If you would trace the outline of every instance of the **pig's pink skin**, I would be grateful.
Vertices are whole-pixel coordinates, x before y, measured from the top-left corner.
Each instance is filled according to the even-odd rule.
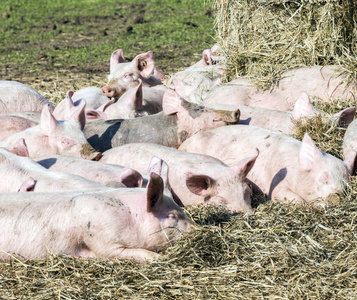
[[[135,143],[116,147],[104,152],[101,161],[108,163],[122,165],[132,168],[141,172],[146,172],[148,164],[154,156],[162,159],[169,165],[169,181],[174,195],[176,195],[177,202],[185,206],[192,205],[207,204],[224,205],[230,210],[239,212],[244,211],[251,212],[251,191],[245,182],[245,177],[254,164],[257,154],[255,153],[250,157],[239,162],[233,166],[229,167],[221,161],[213,157],[203,155],[188,153],[171,148],[155,144],[147,143]]]
[[[89,159],[94,159],[99,157],[100,153],[94,151],[94,150],[88,143],[82,129],[85,123],[84,114],[85,103],[80,106],[68,120],[64,121],[57,121],[52,114],[49,106],[44,106],[41,116],[40,124],[38,125],[12,135],[0,143],[0,147],[10,147],[17,143],[21,138],[25,139],[30,157],[35,158],[44,156],[61,154]]]
[[[347,128],[346,132],[345,133],[342,146],[342,150],[343,156],[345,161],[349,161],[350,162],[351,170],[351,174],[355,174],[357,170],[356,156],[357,148],[357,120],[354,120]]]
[[[54,109],[53,105],[37,92],[33,89],[26,85],[16,81],[8,81],[0,80],[0,113],[2,114],[15,112],[26,111],[36,111],[41,112],[43,107],[46,105],[49,105],[52,111]]]
[[[81,99],[85,99],[87,104],[85,109],[96,109],[104,104],[110,100],[110,98],[106,97],[103,93],[103,92],[100,88],[93,86],[89,86],[91,87],[85,87],[73,93],[72,99],[75,105],[78,105],[77,101],[80,101]]]
[[[17,132],[19,132],[31,127],[38,125],[38,123],[30,121],[30,120],[20,117],[8,115],[0,115],[0,129],[1,127],[0,136],[0,141],[4,140],[13,134]]]
[[[140,173],[132,169],[117,165],[83,159],[69,156],[59,155],[43,157],[36,160],[39,164],[49,170],[68,173],[78,175],[97,182],[104,183],[114,181],[123,183],[128,187],[143,187],[143,179]]]
[[[8,260],[14,256],[27,259],[35,259],[47,257],[47,249],[58,254],[86,257],[102,257],[126,259],[134,259],[139,261],[152,260],[158,258],[159,254],[154,252],[164,249],[186,231],[190,230],[192,222],[171,198],[163,195],[163,183],[161,177],[155,173],[151,173],[147,189],[134,188],[136,189],[107,189],[100,192],[85,191],[53,193],[0,193],[0,260]]]
[[[38,163],[27,157],[18,156],[0,147],[0,171],[2,174],[6,174],[6,180],[0,181],[0,192],[17,192],[22,184],[31,177],[35,182],[31,190],[37,192],[43,192],[77,190],[99,189],[104,187],[100,183],[89,180],[79,176],[60,172],[50,171],[38,164]]]
[[[254,126],[232,125],[199,133],[184,142],[179,149],[190,152],[212,155],[231,165],[254,152],[257,147],[260,153],[252,169],[247,176],[250,181],[270,199],[274,199],[302,202],[312,202],[318,198],[325,200],[329,195],[343,190],[349,180],[349,168],[348,163],[321,151],[316,147],[310,137],[306,133],[302,143],[283,134],[274,132]]]
[[[355,114],[355,108],[353,107],[345,109],[338,113],[331,115],[315,109],[306,93],[302,93],[295,103],[293,111],[283,111],[259,107],[252,107],[239,105],[219,104],[208,104],[207,106],[214,109],[218,109],[234,111],[239,109],[240,113],[240,117],[239,124],[246,125],[251,125],[261,127],[276,132],[280,132],[289,135],[296,130],[294,120],[305,119],[312,118],[320,114],[327,118],[329,118],[334,122],[338,123],[342,120],[346,126],[351,122]]]
[[[342,70],[339,66],[315,66],[303,68],[293,69],[286,72],[281,76],[283,77],[271,90],[265,91],[260,91],[251,83],[245,77],[220,86],[213,90],[204,100],[204,104],[219,103],[243,105],[257,107],[262,107],[280,110],[292,110],[295,102],[298,97],[302,92],[306,92],[311,97],[315,97],[325,102],[332,101],[336,99],[349,99],[355,95],[356,91],[356,86],[352,84],[345,86],[346,79],[343,75],[339,76]]]
[[[141,79],[144,86],[152,86],[161,85],[162,83],[160,79],[154,75],[155,66],[152,51],[140,54],[135,57],[132,62],[125,63],[121,49],[118,49],[112,53],[110,64],[110,75],[108,75],[108,82],[106,86],[102,88],[102,90],[106,96],[110,98],[114,97],[116,100],[126,91],[134,87],[139,83],[139,79]],[[119,51],[122,54],[118,55]]]

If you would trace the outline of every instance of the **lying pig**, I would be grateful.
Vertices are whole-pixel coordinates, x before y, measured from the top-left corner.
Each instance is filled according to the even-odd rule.
[[[85,110],[85,102],[83,101],[82,103],[70,118],[65,121],[57,121],[51,112],[49,104],[43,108],[39,125],[30,128],[12,135],[0,143],[0,147],[11,147],[17,143],[20,139],[24,138],[28,148],[29,156],[33,158],[44,156],[61,154],[89,159],[98,159],[100,153],[94,151],[94,150],[88,143],[82,130],[85,123],[84,108]]]
[[[43,157],[36,159],[37,163],[49,170],[68,173],[78,175],[80,176],[96,182],[105,183],[114,181],[123,183],[128,187],[143,187],[143,179],[140,173],[132,169],[118,165],[108,164],[97,161],[92,161],[71,156],[57,155],[53,156]]]
[[[146,189],[108,189],[96,192],[89,191],[40,193],[0,193],[0,260],[8,260],[14,257],[29,259],[45,258],[48,250],[61,255],[70,255],[84,257],[91,257],[132,259],[143,261],[156,259],[159,255],[156,251],[162,250],[178,238],[186,231],[190,230],[192,222],[174,201],[163,193],[164,187],[162,178],[156,172],[150,172],[150,179]]]
[[[210,155],[217,157],[227,164],[232,165],[243,158],[253,154],[257,147],[260,152],[259,156],[247,177],[257,189],[267,195],[268,199],[274,199],[302,202],[312,202],[319,198],[326,199],[329,195],[342,191],[348,182],[351,165],[350,161],[343,161],[318,149],[310,137],[306,133],[302,142],[280,133],[276,133],[259,127],[240,125],[232,125],[199,133],[184,142],[179,149],[185,151]]]
[[[279,132],[289,135],[295,131],[296,123],[295,121],[304,118],[313,118],[320,114],[327,118],[331,119],[332,122],[337,124],[341,122],[341,120],[346,128],[353,120],[355,113],[355,107],[347,108],[333,115],[330,115],[314,108],[308,95],[304,91],[298,98],[295,103],[293,111],[283,111],[259,107],[253,107],[237,105],[221,104],[208,104],[207,106],[211,108],[229,110],[233,111],[239,109],[240,113],[240,117],[239,124],[246,125],[251,125],[261,127],[272,131]]]
[[[10,81],[0,80],[0,114],[23,111],[36,111],[40,112],[44,106],[49,105],[52,111],[54,109],[53,105],[37,92],[30,87],[22,83],[15,81]]]
[[[35,126],[39,124],[38,122],[34,122],[29,119],[13,115],[7,114],[2,114],[4,115],[0,115],[0,129],[1,127],[0,136],[0,141],[4,140],[13,134],[17,132],[19,132],[31,127]]]
[[[216,158],[205,155],[188,153],[160,145],[149,143],[133,143],[109,149],[103,153],[102,162],[126,166],[142,172],[146,171],[147,165],[154,156],[162,159],[169,165],[169,180],[173,193],[179,199],[178,203],[186,206],[190,205],[207,204],[225,205],[229,209],[233,211],[251,211],[251,207],[250,190],[244,181],[246,176],[254,164],[257,154],[243,159],[231,167],[228,166]]]
[[[343,70],[338,66],[314,66],[310,67],[300,68],[289,70],[282,74],[282,79],[269,90],[264,91],[260,90],[246,78],[240,78],[229,83],[220,85],[209,93],[204,100],[205,105],[216,103],[242,105],[257,107],[262,107],[280,110],[292,110],[296,100],[302,92],[306,92],[310,97],[318,98],[325,102],[332,101],[335,99],[349,99],[355,95],[356,90],[356,86],[352,83],[348,85],[344,84],[347,80],[344,75],[340,75]]]
[[[6,174],[6,180],[0,181],[0,192],[7,192],[28,191],[43,192],[79,190],[99,189],[104,187],[97,182],[86,179],[80,176],[58,172],[48,170],[28,157],[22,157],[9,152],[5,149],[0,147],[0,174]]]
[[[165,94],[163,101],[163,112],[150,116],[132,119],[102,121],[102,120],[93,121],[87,124],[84,130],[90,144],[98,151],[104,152],[110,148],[129,143],[144,142],[150,142],[176,148],[187,138],[200,131],[239,122],[239,111],[233,112],[211,110],[205,107],[192,104],[182,99],[173,90],[168,90]]]
[[[357,122],[355,119],[347,128],[343,140],[342,148],[342,152],[344,159],[348,161],[352,161],[352,165],[351,172],[354,176],[357,170],[357,164],[355,159],[357,150]]]
[[[103,92],[100,88],[93,86],[89,86],[91,87],[86,87],[74,92],[72,96],[72,99],[75,105],[82,99],[86,99],[85,100],[87,104],[86,109],[92,109],[94,110],[98,108],[106,103],[112,99],[110,98],[109,98],[103,94]]]

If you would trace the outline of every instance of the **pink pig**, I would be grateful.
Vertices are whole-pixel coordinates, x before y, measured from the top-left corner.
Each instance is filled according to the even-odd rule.
[[[113,148],[104,152],[101,161],[108,163],[126,166],[142,172],[146,171],[146,167],[153,156],[158,157],[165,161],[169,167],[169,180],[174,195],[178,198],[177,202],[185,206],[191,205],[206,204],[224,205],[229,209],[233,211],[251,211],[250,190],[244,181],[248,173],[253,166],[258,154],[254,154],[244,158],[230,167],[214,157],[203,155],[188,153],[171,148],[155,144],[147,143],[133,143]]]
[[[164,249],[191,228],[192,222],[171,198],[163,193],[164,189],[163,181],[159,174],[150,171],[150,179],[146,189],[108,189],[96,192],[88,191],[54,193],[0,193],[0,260],[8,260],[14,257],[29,259],[45,258],[48,250],[58,254],[86,257],[102,257],[126,259],[134,259],[140,261],[148,261],[156,259],[159,255],[157,251]]]
[[[88,159],[98,159],[100,153],[94,151],[94,149],[89,145],[83,132],[85,121],[84,111],[85,107],[85,103],[84,101],[67,121],[57,121],[50,111],[50,107],[46,106],[43,108],[39,125],[27,129],[12,135],[2,142],[0,144],[1,147],[10,147],[17,143],[21,138],[25,139],[30,157],[35,158],[43,156],[61,154],[85,158]]]
[[[241,159],[254,153],[258,147],[260,153],[252,169],[247,176],[256,188],[266,194],[269,199],[274,199],[302,202],[312,202],[319,198],[325,199],[331,194],[342,191],[348,182],[351,165],[350,161],[343,161],[318,149],[306,133],[302,142],[285,135],[254,126],[236,125],[231,125],[199,133],[184,142],[179,149],[185,151],[210,155],[217,157],[227,164],[232,165]]]
[[[0,80],[0,114],[23,111],[42,111],[43,106],[49,105],[51,110],[54,109],[53,105],[42,96],[36,91],[30,87],[22,83],[15,81],[8,81]]]

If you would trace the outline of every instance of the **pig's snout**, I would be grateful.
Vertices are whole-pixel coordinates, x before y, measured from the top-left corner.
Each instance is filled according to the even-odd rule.
[[[226,123],[228,125],[234,124],[238,124],[239,123],[240,115],[240,110],[238,109],[234,111],[217,111],[218,118],[217,118],[213,121],[222,121]]]
[[[115,89],[112,88],[108,86],[105,86],[101,88],[101,89],[105,95],[106,96],[109,98],[111,98],[115,96]]]

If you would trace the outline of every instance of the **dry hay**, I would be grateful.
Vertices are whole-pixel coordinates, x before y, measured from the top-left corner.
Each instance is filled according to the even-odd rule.
[[[341,65],[348,76],[348,80],[355,80],[357,72],[357,50],[356,46],[357,28],[356,24],[357,16],[357,2],[349,0],[298,0],[294,1],[280,0],[214,0],[213,4],[216,12],[216,21],[217,39],[223,51],[227,66],[227,79],[231,80],[240,76],[248,76],[256,83],[265,89],[277,82],[284,71],[297,67],[319,65]]]
[[[225,299],[261,299],[266,297],[270,299],[351,299],[356,296],[357,276],[357,243],[356,235],[357,205],[356,201],[344,201],[338,206],[318,210],[309,206],[286,205],[275,203],[270,203],[259,206],[253,215],[234,215],[222,208],[206,207],[199,207],[188,210],[199,226],[168,249],[160,261],[149,264],[144,264],[113,259],[85,259],[57,256],[49,253],[47,259],[0,263],[0,299],[110,299],[132,298],[137,299]]]

